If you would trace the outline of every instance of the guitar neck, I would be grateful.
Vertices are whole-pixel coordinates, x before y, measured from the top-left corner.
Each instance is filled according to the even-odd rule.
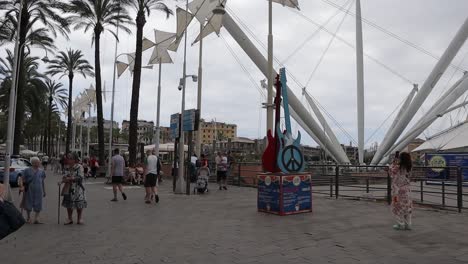
[[[282,90],[283,104],[285,119],[286,131],[292,134],[291,125],[290,115],[289,108],[288,94],[287,87],[287,82],[286,71],[285,67],[280,69],[280,74]]]

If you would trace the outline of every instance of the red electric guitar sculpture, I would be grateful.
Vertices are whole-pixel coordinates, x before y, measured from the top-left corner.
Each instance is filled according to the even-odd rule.
[[[268,172],[275,173],[280,171],[277,164],[277,157],[279,149],[279,142],[275,132],[268,130],[267,135],[268,145],[264,152],[262,156],[262,161],[263,169]],[[281,76],[277,75],[275,85],[276,89],[275,106],[275,131],[277,131],[280,122],[281,114],[281,92],[282,88],[281,87],[280,77]]]

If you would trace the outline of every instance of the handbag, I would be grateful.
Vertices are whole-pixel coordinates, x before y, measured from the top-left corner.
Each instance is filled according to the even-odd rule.
[[[7,201],[0,201],[0,240],[12,233],[16,231],[24,225],[26,221],[18,209],[11,203]]]

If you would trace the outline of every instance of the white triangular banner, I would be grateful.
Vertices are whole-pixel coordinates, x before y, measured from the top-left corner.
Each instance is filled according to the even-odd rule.
[[[192,20],[194,16],[190,13],[181,8],[177,8],[176,12],[177,20],[177,29],[176,33],[178,38],[181,37],[185,30],[188,26]]]
[[[131,75],[133,74],[135,63],[135,53],[129,53],[128,55],[127,53],[127,58],[129,63],[129,67]]]
[[[200,38],[204,38],[214,32],[219,36],[222,25],[222,21],[223,17],[222,15],[212,15],[208,22],[203,29],[202,32],[201,32],[193,43],[193,44],[198,42],[199,40],[200,42]]]
[[[155,43],[154,42],[150,40],[145,37],[143,39],[142,47],[142,51],[145,51],[154,46],[155,46]]]
[[[174,40],[176,36],[176,33],[168,32],[157,30],[155,28],[154,32],[155,38],[155,46],[167,48]]]
[[[124,73],[127,68],[128,68],[129,64],[118,61],[117,60],[116,64],[118,76],[119,77]]]
[[[173,42],[168,46],[167,50],[175,52],[177,52],[178,49],[180,45],[182,38],[182,36],[181,36],[177,38],[176,38],[174,42]]]
[[[194,14],[197,19],[200,23],[204,24],[206,20],[210,15],[211,14],[213,9],[219,4],[219,1],[215,0],[195,0],[190,3],[189,3],[188,7],[191,13]]]
[[[296,9],[300,10],[298,0],[271,0],[274,2],[281,4],[281,5],[293,8],[298,8]]]
[[[163,64],[170,63],[168,64],[173,63],[172,59],[167,49],[163,48],[156,47],[153,51],[153,53],[148,64],[157,64],[161,63]]]

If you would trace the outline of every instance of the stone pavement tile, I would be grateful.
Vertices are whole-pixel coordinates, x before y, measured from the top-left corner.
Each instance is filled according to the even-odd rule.
[[[161,203],[149,206],[143,203],[143,190],[128,189],[129,200],[116,203],[108,202],[113,192],[104,188],[104,184],[87,184],[88,206],[85,212],[86,226],[70,226],[56,225],[57,197],[46,197],[43,217],[47,224],[42,226],[26,226],[8,238],[0,241],[0,249],[12,253],[2,257],[5,263],[24,264],[64,264],[71,262],[106,264],[151,263],[234,263],[238,264],[255,263],[367,263],[378,264],[423,263],[460,264],[466,262],[465,255],[468,243],[463,234],[467,234],[466,215],[416,209],[414,220],[414,230],[410,232],[396,232],[391,228],[393,221],[387,205],[380,203],[328,199],[314,196],[314,213],[280,217],[256,212],[256,190],[247,188],[230,188],[228,192],[217,192],[213,189],[207,196],[184,196],[171,194],[169,185],[161,185]],[[52,184],[49,176],[45,184]]]

